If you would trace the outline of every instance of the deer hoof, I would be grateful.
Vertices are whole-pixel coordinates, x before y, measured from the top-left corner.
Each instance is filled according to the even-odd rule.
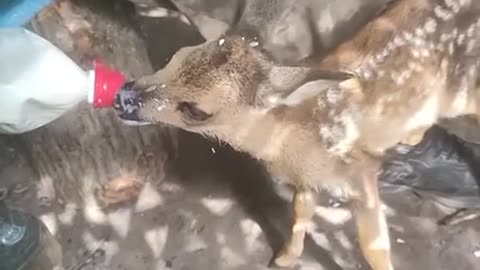
[[[273,262],[275,266],[282,268],[292,267],[295,263],[297,260],[298,257],[300,257],[292,252],[282,252],[275,258]]]

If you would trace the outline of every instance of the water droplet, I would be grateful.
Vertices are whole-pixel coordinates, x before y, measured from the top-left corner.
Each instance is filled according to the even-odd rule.
[[[259,42],[257,41],[253,41],[249,43],[250,47],[257,47],[259,44]]]

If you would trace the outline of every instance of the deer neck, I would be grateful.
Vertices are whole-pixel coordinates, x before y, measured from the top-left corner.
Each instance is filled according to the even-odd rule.
[[[272,161],[278,158],[282,153],[286,145],[292,137],[295,131],[295,126],[285,121],[270,111],[264,110],[253,110],[246,113],[239,114],[226,125],[218,125],[210,130],[207,135],[218,138],[222,141],[226,142],[236,149],[248,153],[255,158],[266,161]]]

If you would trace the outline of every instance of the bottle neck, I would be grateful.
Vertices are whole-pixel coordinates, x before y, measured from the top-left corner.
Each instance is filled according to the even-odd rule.
[[[4,245],[8,246],[13,245],[20,241],[25,235],[26,227],[24,223],[16,219],[14,215],[11,215],[13,211],[8,208],[3,201],[0,201],[0,245]]]

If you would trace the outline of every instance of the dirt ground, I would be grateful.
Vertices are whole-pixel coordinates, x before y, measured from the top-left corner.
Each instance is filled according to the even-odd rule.
[[[288,201],[291,195],[290,190],[273,182],[260,164],[229,148],[195,135],[180,131],[172,134],[178,138],[178,152],[163,160],[167,163],[162,174],[156,174],[144,183],[137,199],[107,210],[85,199],[80,201],[74,200],[78,192],[72,188],[62,190],[62,198],[45,203],[45,198],[39,195],[38,187],[43,181],[29,155],[36,134],[25,136],[21,139],[0,136],[0,186],[12,189],[7,199],[10,204],[40,217],[63,245],[65,266],[77,266],[76,270],[124,269],[146,270],[175,269],[228,270],[267,269],[273,253],[280,248],[288,232],[290,211]],[[480,270],[480,219],[469,221],[457,225],[439,226],[436,221],[455,211],[406,191],[393,194],[384,194],[392,242],[393,262],[397,270],[429,269],[444,270]],[[95,14],[84,6],[79,6],[79,14],[84,14],[94,30],[96,37],[95,52],[111,64],[133,76],[161,68],[178,47],[199,42],[201,35],[186,24],[170,18],[147,19],[136,17],[126,20],[114,18],[115,14],[132,15],[115,4],[102,4],[96,11],[105,13]],[[319,194],[316,216],[310,227],[304,254],[293,269],[329,269],[369,269],[360,253],[350,212],[339,203]],[[78,47],[68,43],[69,39],[45,25],[39,25],[47,36],[81,64],[85,60]],[[54,156],[47,159],[51,171],[58,173],[62,168]],[[74,124],[59,120],[54,125],[61,132]],[[73,177],[85,174],[91,169],[85,165]],[[77,156],[70,159],[73,166],[85,157]],[[115,154],[102,158],[104,162],[115,159]],[[81,196],[85,198],[91,195],[87,189]],[[92,147],[87,144],[76,146],[81,149]],[[79,1],[88,6],[96,1]],[[68,160],[65,153],[59,160]],[[94,179],[101,183],[105,179]]]

